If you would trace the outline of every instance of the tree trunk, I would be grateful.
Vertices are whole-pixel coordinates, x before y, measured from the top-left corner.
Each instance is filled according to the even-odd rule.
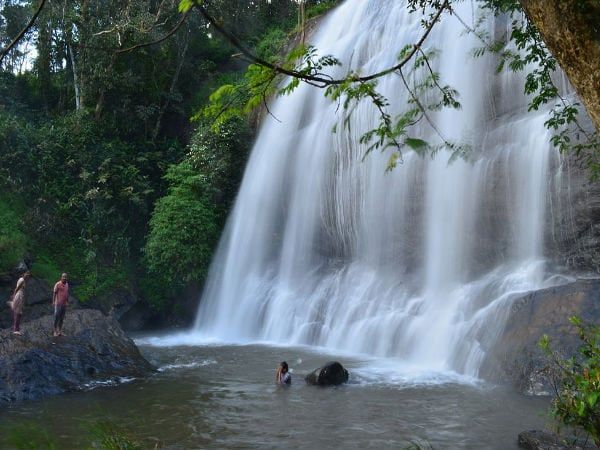
[[[155,126],[152,137],[152,142],[156,141],[157,138],[160,131],[162,119],[166,111],[170,105],[171,100],[175,90],[182,68],[184,64],[189,45],[189,29],[185,39],[184,46],[180,56],[180,60],[172,79],[169,91],[165,103],[160,110]]]
[[[597,130],[600,131],[600,3],[596,0],[519,0],[527,15],[539,30],[548,48],[556,58],[575,89],[593,122]]]
[[[305,29],[306,25],[305,8],[305,0],[299,0],[298,5],[299,9],[298,12],[298,16],[300,32],[300,41],[302,45],[304,45],[306,36]]]
[[[83,105],[82,91],[78,74],[78,68],[76,64],[75,59],[74,53],[72,45],[68,45],[68,51],[70,59],[73,74],[73,78],[75,97],[76,111],[80,111]]]
[[[40,89],[44,107],[44,109],[48,112],[50,103],[51,77],[51,57],[52,35],[52,30],[50,21],[45,18],[42,20],[38,20],[38,35],[36,44],[38,52],[36,68],[37,66],[38,77],[40,85]]]
[[[104,111],[104,107],[106,102],[106,95],[109,88],[105,82],[103,82],[99,90],[99,93],[95,108],[95,119],[97,120],[101,118]],[[110,76],[112,74],[114,66],[116,62],[117,58],[117,53],[113,53],[111,57],[110,63],[106,69],[106,73]]]

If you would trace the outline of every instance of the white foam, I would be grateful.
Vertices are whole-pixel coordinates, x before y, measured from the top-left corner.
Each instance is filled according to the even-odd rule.
[[[184,369],[188,369],[206,366],[214,364],[217,364],[217,361],[213,359],[208,359],[206,360],[188,363],[170,364],[165,365],[158,368],[158,372],[163,372],[171,370]]]
[[[116,377],[111,379],[103,380],[95,380],[84,384],[83,387],[87,390],[92,390],[101,387],[107,387],[116,386],[127,383],[132,382],[138,378],[132,377]]]

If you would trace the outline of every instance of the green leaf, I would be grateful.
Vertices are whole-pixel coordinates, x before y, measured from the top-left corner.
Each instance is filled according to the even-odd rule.
[[[202,0],[181,0],[179,4],[179,12],[180,12],[184,13],[188,11],[196,4],[202,4]]]
[[[404,139],[404,144],[418,153],[421,153],[427,150],[429,146],[429,144],[425,141],[421,139],[408,137]]]

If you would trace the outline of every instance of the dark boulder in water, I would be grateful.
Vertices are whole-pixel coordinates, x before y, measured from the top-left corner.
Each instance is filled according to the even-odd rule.
[[[305,377],[305,380],[308,384],[325,386],[330,385],[339,385],[347,382],[349,377],[348,372],[339,362],[333,361],[327,363],[323,366],[314,370]]]
[[[66,336],[52,337],[53,321],[50,315],[25,323],[21,328],[22,336],[13,335],[10,329],[0,330],[0,405],[17,401],[37,399],[70,391],[85,390],[98,385],[119,384],[125,378],[134,378],[141,377],[153,372],[153,368],[142,356],[132,340],[127,337],[114,318],[107,317],[97,310],[86,310],[80,309],[67,311],[64,328]]]

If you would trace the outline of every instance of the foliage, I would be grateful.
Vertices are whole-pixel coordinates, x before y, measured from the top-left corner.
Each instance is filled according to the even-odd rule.
[[[197,174],[202,177],[209,192],[217,198],[222,205],[222,209],[228,210],[237,192],[242,175],[252,139],[252,133],[248,125],[247,120],[241,117],[234,117],[224,123],[215,131],[214,127],[205,122],[201,123],[192,138],[188,149],[187,160]]]
[[[109,420],[99,420],[92,424],[90,428],[92,439],[93,439],[92,444],[89,450],[143,450],[145,447],[133,437],[129,431]]]
[[[186,160],[169,168],[165,177],[169,186],[167,195],[158,201],[150,221],[150,231],[145,248],[145,260],[153,276],[145,281],[145,291],[157,293],[151,297],[153,305],[161,305],[167,292],[159,286],[168,286],[171,292],[191,281],[202,281],[206,274],[219,233],[238,187],[249,146],[249,128],[242,118],[234,118],[221,125],[216,132],[207,124],[201,124],[190,145]]]
[[[18,450],[57,450],[59,448],[54,439],[51,432],[45,428],[40,426],[36,423],[22,423],[18,424],[13,424],[8,431],[8,442]]]
[[[90,442],[88,450],[140,450],[149,448],[141,443],[130,431],[116,424],[113,420],[101,419],[86,424],[86,440]],[[60,448],[53,433],[47,428],[36,423],[32,423],[6,424],[7,431],[5,435],[7,439],[6,443],[19,450],[56,450]],[[152,448],[158,448],[157,444]]]
[[[578,317],[571,317],[570,322],[576,327],[581,343],[577,355],[567,359],[551,348],[549,336],[544,335],[540,341],[540,345],[553,365],[557,369],[558,377],[555,381],[556,387],[556,396],[552,404],[552,415],[565,425],[578,427],[586,431],[596,443],[600,445],[600,327],[596,325],[584,325]]]
[[[339,0],[327,0],[318,2],[312,5],[309,4],[306,10],[306,17],[309,19],[323,14],[327,12],[332,9],[340,3]]]
[[[162,276],[167,283],[178,285],[203,278],[207,269],[218,234],[218,214],[205,188],[203,177],[195,172],[190,164],[186,161],[168,169],[166,177],[170,184],[169,193],[158,201],[150,221],[150,232],[145,248],[146,260],[151,271]]]
[[[23,227],[20,215],[17,212],[14,202],[10,203],[5,200],[0,200],[0,273],[6,272],[15,267],[18,262],[25,254],[27,247],[26,236],[23,231]]]
[[[2,165],[0,169],[4,182],[4,190],[25,199],[19,225],[22,236],[15,234],[15,223],[7,218],[5,232],[11,234],[10,241],[15,253],[11,259],[23,257],[25,236],[29,234],[28,247],[34,256],[34,274],[54,283],[61,271],[69,271],[82,285],[74,290],[85,300],[97,292],[95,279],[102,266],[122,267],[134,256],[141,237],[132,240],[129,230],[144,229],[146,224],[144,218],[155,195],[149,181],[156,169],[157,159],[165,159],[162,153],[148,152],[135,156],[138,150],[116,138],[108,138],[101,127],[79,114],[69,115],[49,123],[34,124],[7,113],[0,112],[0,136],[4,142]],[[122,280],[112,276],[107,281],[112,287]]]
[[[59,266],[58,263],[62,258],[56,256],[53,258],[43,254],[37,254],[31,268],[32,273],[35,277],[43,280],[51,286],[59,279],[61,273],[68,269],[63,266]],[[70,276],[73,276],[72,271]]]
[[[551,138],[551,143],[563,153],[571,152],[582,159],[590,171],[591,178],[595,180],[600,179],[600,135],[592,130],[586,130],[578,121],[581,106],[579,102],[574,102],[565,97],[554,83],[552,77],[558,67],[557,61],[547,48],[537,27],[526,17],[519,0],[482,0],[485,7],[497,14],[506,14],[511,20],[511,32],[507,41],[493,41],[488,33],[479,29],[473,30],[486,45],[473,51],[477,57],[490,50],[500,55],[498,73],[507,67],[513,71],[527,71],[523,92],[530,97],[528,111],[537,110],[543,105],[555,103],[544,125],[555,134]]]
[[[194,211],[206,218],[206,234],[195,225],[195,233],[207,241],[199,261],[178,268],[177,283],[201,276],[206,270],[217,235],[241,177],[251,133],[246,123],[233,114],[223,118],[223,136],[205,132],[209,127],[201,121],[197,125],[207,139],[190,131],[189,115],[205,105],[211,92],[220,85],[238,83],[248,63],[231,57],[232,47],[209,27],[199,14],[179,15],[178,0],[131,0],[126,8],[117,0],[99,3],[77,0],[70,2],[48,2],[26,39],[6,57],[0,70],[0,186],[3,202],[0,213],[7,226],[0,230],[0,245],[14,249],[14,254],[1,251],[0,272],[27,253],[32,257],[34,274],[52,283],[63,270],[70,273],[75,294],[82,300],[98,299],[117,287],[136,290],[136,282],[148,287],[157,277],[149,274],[143,258],[152,210],[174,213],[178,210],[191,212],[186,219],[192,223]],[[284,30],[294,26],[298,4],[293,0],[249,2],[245,0],[213,0],[209,5],[250,46],[267,56],[286,41]],[[31,0],[0,2],[0,40],[4,45],[21,29],[38,2]],[[23,207],[5,206],[9,198],[18,198]],[[172,169],[165,178],[168,167],[185,160],[179,171]],[[160,203],[155,202],[167,193],[172,196]],[[201,189],[194,188],[201,177]],[[188,149],[189,136],[195,137]]]

